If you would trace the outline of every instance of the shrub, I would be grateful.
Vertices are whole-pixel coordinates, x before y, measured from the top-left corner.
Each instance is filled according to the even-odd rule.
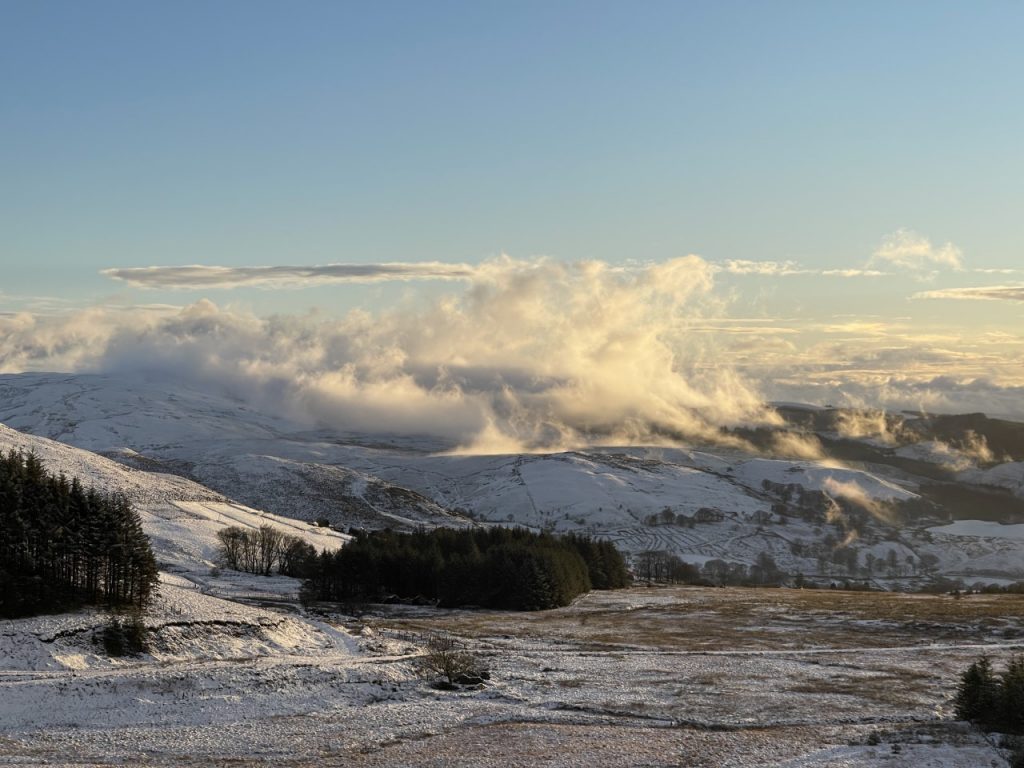
[[[455,639],[446,635],[430,635],[426,645],[426,653],[421,662],[423,669],[430,674],[445,677],[448,686],[452,687],[457,684],[478,683],[489,678],[489,674],[475,655],[469,652]]]
[[[136,656],[148,650],[148,631],[144,624],[141,611],[132,610],[123,618],[115,613],[111,613],[101,633],[101,638],[106,654],[111,657]]]

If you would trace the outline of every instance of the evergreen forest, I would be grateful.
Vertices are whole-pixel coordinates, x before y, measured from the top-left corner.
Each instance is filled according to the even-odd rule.
[[[630,577],[621,553],[610,543],[578,535],[558,536],[516,528],[495,527],[474,529],[439,529],[406,533],[387,531],[356,531],[353,540],[337,551],[321,553],[312,564],[312,573],[304,588],[305,597],[312,600],[367,601],[395,598],[401,601],[426,600],[446,607],[469,606],[517,610],[540,610],[566,605],[579,595],[592,589],[617,589],[628,585]]]
[[[100,604],[115,607],[143,607],[154,591],[159,577],[155,558],[137,513],[124,495],[84,488],[78,480],[48,473],[37,456],[13,451],[0,458],[0,616],[8,618],[67,610],[87,604]]]

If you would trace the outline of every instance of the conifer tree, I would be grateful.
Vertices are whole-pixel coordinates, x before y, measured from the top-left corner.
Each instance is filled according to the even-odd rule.
[[[996,722],[1000,696],[999,683],[992,669],[991,662],[987,656],[983,656],[969,666],[962,675],[954,703],[957,718],[981,724],[984,727],[989,727]]]
[[[1020,734],[1024,732],[1024,656],[1018,655],[1011,658],[1008,663],[1006,671],[1001,675],[999,683],[999,707],[1001,715],[1001,727],[1008,732]]]

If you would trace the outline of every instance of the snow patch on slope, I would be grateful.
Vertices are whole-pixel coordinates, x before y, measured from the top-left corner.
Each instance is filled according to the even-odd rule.
[[[1019,497],[1024,498],[1024,462],[1008,462],[988,469],[974,469],[959,473],[957,477],[961,481],[979,485],[985,485],[1006,488]]]
[[[149,633],[150,651],[140,657],[110,658],[103,651],[100,633],[110,618],[101,608],[87,608],[75,612],[0,622],[0,655],[3,671],[90,670],[194,660],[235,660],[301,652],[308,655],[344,653],[354,655],[358,652],[358,643],[346,633],[335,628],[328,631],[314,623],[269,610],[226,600],[205,594],[189,581],[173,575],[163,575],[157,594],[142,619]]]

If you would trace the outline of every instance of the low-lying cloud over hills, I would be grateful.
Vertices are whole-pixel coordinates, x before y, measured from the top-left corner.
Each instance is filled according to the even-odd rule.
[[[0,316],[0,371],[149,372],[225,389],[252,403],[310,423],[354,430],[434,435],[453,445],[480,451],[565,448],[599,441],[640,442],[717,436],[720,427],[772,421],[764,401],[784,400],[929,411],[980,411],[1024,417],[1024,381],[1020,367],[1024,339],[1012,333],[919,322],[915,317],[864,311],[819,317],[794,304],[790,316],[766,314],[767,300],[749,298],[739,286],[767,280],[760,296],[770,296],[774,278],[815,281],[864,276],[888,291],[899,272],[911,287],[938,270],[963,274],[963,255],[953,244],[938,245],[902,229],[887,238],[859,267],[810,271],[791,261],[709,261],[693,255],[654,264],[565,263],[543,258],[519,260],[504,256],[473,265],[440,262],[247,267],[184,266],[111,269],[104,273],[134,287],[202,291],[440,280],[443,287],[339,316],[313,312],[264,316],[237,305],[221,305],[204,298],[182,306],[154,303],[13,312]],[[908,291],[904,298],[1021,298],[1020,288],[1001,286]],[[813,286],[801,301],[816,298]]]
[[[713,435],[718,425],[769,418],[757,391],[717,357],[706,335],[687,333],[692,321],[721,312],[709,264],[695,256],[630,271],[596,262],[567,265],[545,260],[520,261],[504,258],[477,267],[464,290],[433,301],[330,319],[315,315],[262,317],[200,301],[175,312],[94,309],[53,317],[19,315],[1,320],[10,341],[3,349],[3,370],[149,371],[223,386],[261,406],[286,409],[313,422],[349,429],[440,435],[456,444],[485,450],[572,445],[591,432],[624,440],[652,440],[659,434]]]

